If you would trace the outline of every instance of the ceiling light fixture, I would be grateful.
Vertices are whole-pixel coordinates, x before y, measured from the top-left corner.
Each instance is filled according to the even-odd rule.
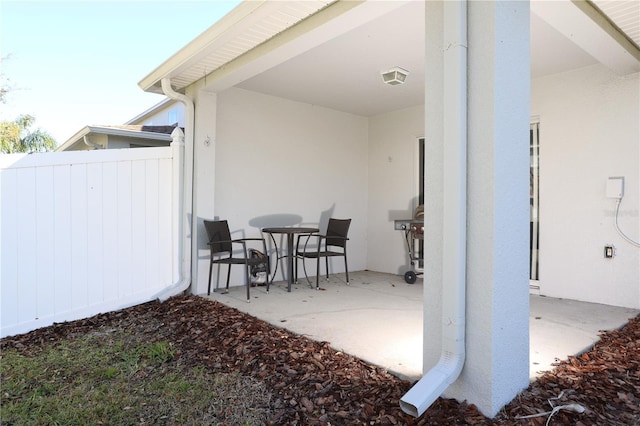
[[[408,71],[402,68],[396,66],[387,71],[380,72],[384,83],[391,85],[399,85],[404,83],[409,73]]]

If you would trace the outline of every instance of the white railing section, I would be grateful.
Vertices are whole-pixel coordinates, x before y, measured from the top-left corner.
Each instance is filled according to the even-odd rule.
[[[1,155],[0,163],[0,336],[4,337],[30,331],[53,323],[78,319],[148,301],[161,290],[172,285],[175,266],[173,226],[177,212],[174,180],[179,179],[173,171],[173,159],[180,151],[176,142],[170,147]]]

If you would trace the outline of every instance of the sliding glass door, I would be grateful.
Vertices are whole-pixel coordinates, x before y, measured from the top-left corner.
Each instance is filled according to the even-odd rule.
[[[532,123],[530,129],[530,281],[530,285],[537,287],[539,278],[539,206],[539,123]]]

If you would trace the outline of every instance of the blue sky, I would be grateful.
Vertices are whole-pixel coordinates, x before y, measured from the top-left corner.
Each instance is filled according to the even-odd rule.
[[[21,0],[15,1],[0,0],[0,47],[3,79],[12,87],[6,104],[0,104],[0,120],[12,120],[21,114],[30,114],[36,117],[36,126],[50,133],[60,145],[87,124],[121,124],[163,100],[161,95],[145,93],[136,84],[164,61],[208,28],[237,5],[239,1],[210,0],[206,1],[153,0],[139,1],[98,1],[94,0],[74,1]]]

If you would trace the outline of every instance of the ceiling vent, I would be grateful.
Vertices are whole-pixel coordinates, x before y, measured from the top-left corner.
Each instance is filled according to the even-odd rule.
[[[382,80],[383,78],[384,83],[391,85],[399,85],[404,83],[409,73],[408,71],[402,68],[396,66],[390,70],[381,72]]]

